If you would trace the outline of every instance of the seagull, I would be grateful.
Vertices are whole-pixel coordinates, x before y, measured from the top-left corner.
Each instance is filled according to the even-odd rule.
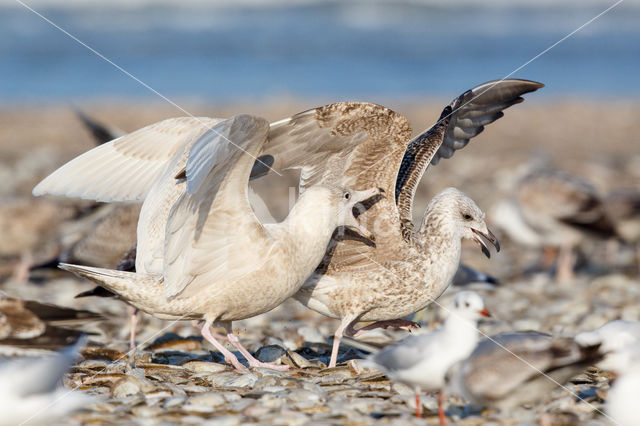
[[[604,201],[604,206],[610,219],[612,220],[617,233],[624,241],[631,244],[640,242],[640,192],[632,190],[617,190],[607,195]]]
[[[78,341],[84,333],[77,327],[93,322],[103,320],[102,316],[86,310],[80,310],[11,297],[0,291],[0,355],[9,356],[30,356],[49,355],[52,351],[60,349]]]
[[[516,242],[526,246],[539,248],[552,247],[559,248],[557,270],[557,278],[561,283],[573,280],[573,269],[575,262],[575,255],[572,250],[588,236],[610,237],[616,234],[613,224],[608,216],[605,205],[594,187],[587,181],[559,169],[543,167],[535,169],[522,178],[517,185],[513,195],[492,208],[490,215],[493,223],[505,232]]]
[[[549,395],[550,391],[564,383],[601,357],[597,345],[583,348],[570,338],[556,338],[544,333],[531,331],[529,332],[505,332],[494,336],[483,338],[467,358],[453,365],[447,373],[446,380],[446,390],[448,394],[458,395],[474,405],[495,407],[505,412],[525,403],[532,402]]]
[[[30,357],[0,361],[0,413],[0,425],[35,424],[49,424],[88,404],[94,402],[95,398],[78,391],[64,389],[61,385],[63,376],[77,358],[79,350],[84,344],[87,339],[81,339],[78,343],[52,356]]]
[[[358,331],[353,326],[360,321],[376,321],[372,326],[412,328],[416,323],[400,319],[423,309],[440,296],[450,283],[459,263],[462,237],[476,241],[488,257],[487,242],[499,248],[497,240],[484,223],[485,215],[471,199],[458,190],[449,188],[434,197],[428,205],[419,229],[414,228],[412,221],[412,202],[418,184],[428,165],[452,156],[455,151],[462,148],[488,124],[503,116],[502,110],[523,101],[521,95],[544,87],[540,83],[524,80],[510,79],[485,83],[463,93],[443,110],[439,120],[432,128],[411,139],[411,127],[405,118],[385,107],[373,104],[348,102],[329,105],[300,113],[271,125],[271,136],[259,159],[277,170],[301,169],[300,191],[316,183],[334,183],[361,190],[375,182],[388,194],[395,194],[395,198],[388,197],[366,205],[361,215],[363,222],[375,234],[375,245],[347,234],[335,236],[323,261],[294,298],[309,308],[341,322],[335,332],[329,368],[336,365],[342,335],[355,336]]]
[[[416,416],[421,418],[420,394],[422,390],[433,391],[439,391],[444,385],[445,372],[455,363],[467,357],[475,348],[479,338],[477,327],[477,323],[481,318],[490,316],[489,312],[485,307],[482,299],[476,292],[464,291],[454,295],[446,320],[441,328],[430,333],[410,336],[391,346],[387,347],[365,361],[362,365],[384,371],[390,379],[412,386],[415,390],[416,408]],[[442,409],[442,397],[439,392],[438,401],[438,407],[441,424],[444,424],[444,413]]]
[[[575,341],[581,346],[586,347],[596,345],[600,345],[599,351],[606,355],[603,359],[596,365],[603,370],[615,371],[617,366],[614,354],[622,351],[625,347],[640,343],[640,322],[634,321],[615,320],[607,323],[595,330],[580,333],[575,337]]]
[[[247,370],[236,357],[211,334],[212,324],[220,324],[227,332],[226,337],[240,352],[251,366],[284,370],[287,366],[259,362],[243,347],[232,331],[231,321],[249,318],[271,310],[296,292],[321,259],[336,227],[345,226],[355,230],[365,240],[371,236],[354,216],[354,205],[381,194],[378,187],[355,191],[334,185],[317,185],[301,196],[285,220],[280,223],[263,225],[256,217],[248,201],[248,183],[254,160],[268,137],[269,125],[263,118],[242,114],[226,120],[209,119],[198,126],[182,128],[182,140],[174,141],[173,155],[147,190],[140,215],[135,273],[61,263],[61,268],[90,279],[114,292],[137,308],[159,318],[202,320],[201,330],[203,337],[221,352],[238,371]],[[126,197],[144,189],[143,185],[149,178],[144,161],[157,159],[159,150],[153,143],[153,134],[168,123],[161,122],[96,148],[75,159],[45,179],[41,185],[60,179],[72,194],[75,189],[72,177],[77,166],[81,169],[97,155],[121,150],[130,154],[140,174],[137,184],[115,186],[122,178],[110,163],[103,167],[113,174],[107,185],[94,181],[105,198]]]
[[[520,95],[542,88],[542,84],[525,80],[509,79],[485,83],[465,92],[444,109],[437,124],[411,141],[411,127],[406,119],[388,108],[365,102],[340,102],[309,110],[271,124],[267,139],[251,172],[251,178],[259,178],[274,170],[298,169],[302,171],[299,187],[301,193],[314,184],[335,184],[357,190],[381,187],[386,197],[375,197],[359,206],[359,218],[374,234],[375,242],[360,238],[347,230],[336,233],[323,260],[295,298],[309,308],[342,321],[335,333],[330,366],[335,366],[342,334],[356,334],[351,326],[359,321],[378,321],[380,326],[416,327],[415,323],[398,319],[423,309],[445,291],[457,268],[460,250],[460,230],[465,230],[465,236],[479,243],[485,254],[489,254],[487,243],[499,245],[484,223],[484,214],[473,201],[460,192],[450,189],[435,197],[425,213],[421,229],[415,230],[411,221],[411,204],[418,183],[427,166],[453,155],[454,151],[463,147],[488,124],[503,116],[503,110],[524,100]],[[94,149],[73,160],[37,185],[33,195],[51,194],[107,201],[128,201],[144,199],[171,159],[188,142],[221,120],[203,117],[182,117],[165,120]],[[153,254],[158,241],[138,239],[138,255],[135,268],[140,272],[162,274],[163,262],[161,250]],[[168,205],[148,210],[158,215],[141,216],[138,234],[153,235],[145,229],[164,226],[169,209]],[[457,216],[448,222],[460,225],[440,230],[433,221],[439,220],[440,208],[458,207]],[[448,241],[441,251],[430,242]]]
[[[640,394],[640,344],[636,342],[635,344],[628,345],[612,354],[615,362],[613,369],[617,376],[608,393],[605,405],[605,412],[611,417],[615,424],[622,426],[634,426],[638,424],[637,401]]]
[[[463,287],[471,285],[475,283],[481,283],[493,286],[499,285],[499,281],[497,278],[486,273],[475,269],[461,262],[452,280],[452,285],[458,287]]]

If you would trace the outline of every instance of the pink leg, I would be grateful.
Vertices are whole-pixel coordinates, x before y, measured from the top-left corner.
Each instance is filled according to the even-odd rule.
[[[557,266],[557,271],[556,278],[559,283],[565,283],[573,281],[575,277],[573,270],[576,260],[576,256],[571,246],[566,244],[561,247],[558,256]]]
[[[201,329],[204,322],[205,321],[193,320],[192,319],[191,323],[194,328]],[[224,340],[224,341],[228,340],[226,336],[216,333],[211,332],[211,335],[217,340]]]
[[[130,352],[135,351],[136,347],[136,327],[138,322],[139,316],[138,318],[139,312],[137,308],[131,306],[127,306],[127,310],[129,314],[130,318]]]
[[[339,326],[334,333],[334,337],[331,356],[328,368],[332,368],[336,366],[339,351],[339,347],[343,336],[345,331],[345,329],[349,331],[353,330],[351,327],[351,323],[358,317],[348,317],[342,318],[341,322]]]
[[[247,368],[242,365],[239,361],[236,356],[227,349],[212,336],[210,329],[212,321],[207,319],[202,326],[201,331],[204,338],[209,342],[225,356],[226,360],[230,362],[234,367],[234,368],[240,372],[246,372]]]
[[[237,337],[233,333],[231,328],[231,324],[229,322],[227,330],[227,338],[232,345],[238,349],[248,362],[251,367],[266,368],[280,371],[284,371],[288,370],[289,366],[287,365],[281,365],[270,363],[265,363],[260,361],[251,355],[249,351],[241,344]]]
[[[416,387],[415,390],[415,404],[416,402],[415,414],[417,418],[422,418],[422,409],[420,397],[421,390],[420,387]]]
[[[420,325],[418,323],[402,319],[395,319],[397,320],[379,321],[374,323],[356,330],[352,330],[355,332],[350,336],[355,338],[368,331],[378,328],[385,328],[392,327],[402,329],[409,331],[415,328],[420,328]]]
[[[19,262],[14,266],[12,274],[12,278],[16,281],[20,283],[25,283],[28,281],[30,273],[30,268],[33,263],[33,257],[29,251],[26,251],[21,254]]]

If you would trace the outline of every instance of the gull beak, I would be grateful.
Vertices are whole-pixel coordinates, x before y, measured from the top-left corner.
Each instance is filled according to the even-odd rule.
[[[491,315],[489,311],[485,308],[481,309],[483,310],[478,311],[479,314],[485,317],[491,317]]]
[[[474,235],[474,240],[480,245],[483,252],[487,258],[490,258],[490,252],[487,245],[485,241],[490,242],[495,248],[498,253],[500,250],[500,246],[498,241],[494,234],[487,228],[487,234],[474,228],[470,228]]]
[[[363,237],[369,240],[374,240],[374,234],[367,229],[360,221],[362,216],[356,208],[353,208],[359,203],[361,203],[373,197],[378,196],[385,197],[381,194],[385,191],[381,188],[371,188],[371,189],[360,191],[351,191],[352,196],[350,203],[348,203],[347,207],[350,217],[349,223],[345,225],[350,228],[351,228]]]

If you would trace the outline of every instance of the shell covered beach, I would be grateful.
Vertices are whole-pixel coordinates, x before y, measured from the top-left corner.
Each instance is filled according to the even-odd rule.
[[[406,337],[409,332],[379,329],[365,334],[341,346],[337,368],[327,368],[336,320],[326,318],[291,300],[265,314],[234,323],[234,330],[248,349],[262,361],[289,364],[287,373],[258,368],[246,373],[236,373],[188,322],[163,321],[143,315],[137,327],[138,351],[128,356],[129,320],[126,305],[116,299],[95,297],[74,299],[75,294],[92,288],[93,284],[56,269],[27,269],[57,256],[62,234],[72,229],[80,212],[92,209],[93,202],[51,197],[31,197],[31,190],[43,178],[70,159],[96,146],[94,140],[69,106],[44,106],[0,108],[0,289],[10,297],[90,311],[103,317],[62,323],[50,319],[40,337],[0,339],[0,347],[5,355],[40,354],[67,346],[72,340],[65,332],[71,329],[89,333],[87,347],[63,380],[66,387],[94,396],[83,409],[58,422],[62,424],[110,424],[114,423],[161,424],[421,424],[438,422],[435,394],[423,396],[425,419],[415,419],[413,388],[388,380],[382,373],[362,366],[358,360],[368,356],[367,344],[379,348]],[[590,182],[603,197],[615,191],[640,189],[640,104],[634,102],[537,97],[529,94],[525,103],[507,110],[504,117],[491,125],[452,158],[429,167],[419,187],[413,215],[417,222],[431,196],[452,185],[472,197],[485,212],[509,196],[526,168],[541,164],[563,169]],[[499,285],[470,284],[482,296],[493,317],[479,324],[481,332],[489,336],[503,331],[532,330],[568,337],[618,319],[640,321],[640,282],[637,246],[605,238],[588,239],[580,248],[575,275],[570,281],[558,281],[551,268],[538,267],[543,252],[521,246],[492,226],[491,213],[487,221],[500,240],[502,250],[487,260],[476,245],[465,243],[461,261],[498,279]],[[508,412],[475,408],[453,395],[444,402],[449,421],[459,424],[606,424],[612,422],[602,413],[612,375],[591,366],[537,401]],[[167,105],[155,103],[102,103],[81,105],[82,110],[101,122],[129,132],[151,123],[183,114]],[[222,106],[194,104],[185,109],[197,116],[224,117],[247,112],[275,121],[325,102],[280,100]],[[290,206],[291,189],[298,185],[295,174],[256,182],[254,187],[278,220],[285,216]],[[416,134],[434,123],[448,99],[380,102],[408,118]],[[459,288],[451,287],[439,300],[413,318],[423,326],[417,333],[439,327],[445,316],[444,307]]]

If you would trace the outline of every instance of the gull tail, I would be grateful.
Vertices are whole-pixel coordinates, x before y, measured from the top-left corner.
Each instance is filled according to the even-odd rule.
[[[60,263],[58,268],[71,272],[76,275],[88,279],[117,294],[120,298],[138,308],[147,312],[157,305],[163,302],[163,283],[152,276],[131,272],[63,263]]]

